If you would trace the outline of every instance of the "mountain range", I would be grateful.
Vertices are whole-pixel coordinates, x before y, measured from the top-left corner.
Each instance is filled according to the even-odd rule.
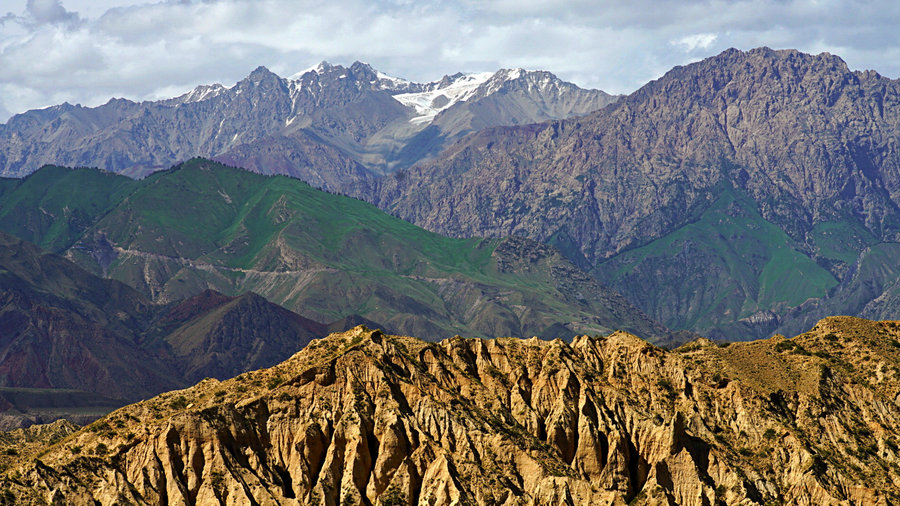
[[[377,190],[367,198],[395,214],[428,229],[453,236],[502,236],[516,234],[555,245],[571,259],[664,324],[719,338],[740,339],[801,331],[826,314],[863,314],[881,318],[897,314],[896,245],[900,228],[900,162],[895,149],[900,139],[900,83],[871,71],[851,71],[837,56],[761,48],[746,52],[734,50],[673,70],[622,99],[587,116],[524,126],[487,128],[469,136],[435,159],[380,179]]]
[[[133,176],[143,176],[153,171],[166,168],[196,156],[213,157],[224,162],[268,174],[285,174],[297,177],[319,188],[357,194],[372,184],[376,176],[436,155],[444,146],[470,132],[490,126],[524,124],[588,113],[616,99],[600,90],[585,90],[560,80],[548,72],[517,69],[478,74],[455,74],[431,83],[416,83],[390,77],[359,61],[347,67],[322,63],[285,80],[261,66],[229,89],[221,85],[204,85],[176,98],[140,103],[118,98],[96,108],[66,104],[16,115],[0,128],[0,176],[22,177],[47,164],[96,167]]]
[[[898,276],[898,163],[892,147],[898,142],[898,82],[871,71],[851,71],[838,56],[762,48],[749,51],[730,50],[706,60],[674,69],[628,96],[617,97],[567,84],[546,72],[510,70],[479,74],[454,74],[432,83],[415,83],[389,77],[359,62],[347,67],[324,63],[285,79],[260,68],[232,87],[204,86],[167,101],[136,103],[117,99],[96,109],[65,105],[18,115],[0,128],[0,160],[5,174],[23,176],[47,162],[92,165],[137,177],[199,154],[266,174],[285,173],[321,188],[354,196],[429,230],[454,237],[523,237],[554,246],[572,263],[668,327],[730,340],[796,333],[831,313],[890,319],[900,308]],[[435,329],[404,327],[405,333],[428,334]]]
[[[0,128],[0,158],[3,174],[23,176],[47,162],[97,166],[136,177],[200,154],[266,174],[285,173],[321,188],[358,197],[428,230],[456,237],[523,237],[554,246],[572,263],[668,327],[731,340],[797,333],[831,313],[890,319],[900,310],[898,275],[898,163],[892,147],[898,142],[898,82],[871,71],[851,71],[838,56],[762,48],[749,51],[734,50],[673,70],[626,97],[616,97],[567,84],[545,72],[509,70],[480,74],[454,74],[432,83],[414,83],[387,76],[360,62],[347,67],[323,63],[284,80],[261,67],[233,87],[203,86],[172,100],[138,103],[118,99],[96,109],[65,105],[18,115]],[[426,334],[435,330],[406,328],[405,333]]]

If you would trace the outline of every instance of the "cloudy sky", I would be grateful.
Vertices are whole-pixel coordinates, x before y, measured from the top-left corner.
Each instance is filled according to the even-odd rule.
[[[360,59],[389,74],[419,81],[434,80],[447,73],[495,70],[502,67],[545,69],[580,85],[626,94],[674,66],[713,55],[729,47],[748,49],[764,45],[775,48],[794,48],[813,53],[827,51],[842,56],[854,70],[872,68],[889,77],[900,77],[900,2],[889,0],[854,1],[824,0],[653,0],[609,1],[587,0],[419,0],[180,0],[137,2],[130,0],[2,0],[0,8],[0,122],[18,112],[64,102],[98,105],[113,97],[153,99],[178,95],[198,84],[218,82],[230,86],[261,64],[285,77],[323,60],[346,65]]]

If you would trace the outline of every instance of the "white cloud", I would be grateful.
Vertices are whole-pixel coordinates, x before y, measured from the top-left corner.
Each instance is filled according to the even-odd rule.
[[[777,48],[791,47],[810,52],[828,51],[844,57],[852,68],[875,68],[887,76],[897,76],[900,69],[900,33],[892,23],[900,17],[900,3],[872,0],[864,8],[849,0],[635,0],[628,2],[585,0],[556,1],[546,0],[432,0],[422,1],[394,0],[180,0],[135,2],[130,0],[17,0],[0,19],[0,122],[11,113],[65,101],[95,106],[113,96],[150,100],[203,83],[233,84],[261,64],[284,76],[323,60],[347,64],[359,58],[390,74],[416,80],[431,80],[456,71],[483,71],[506,67],[543,68],[581,85],[618,93],[629,92],[672,67],[734,47],[746,49],[764,45]]]
[[[7,23],[17,23],[32,29],[47,24],[66,24],[73,25],[78,23],[81,20],[77,13],[66,10],[62,5],[60,0],[26,0],[23,5],[19,4],[20,10],[18,14],[14,11],[10,11],[0,18],[0,26]]]
[[[80,20],[77,13],[68,11],[64,8],[59,0],[28,0],[26,4],[26,14],[29,19],[36,24],[63,24],[76,23]]]
[[[705,50],[710,48],[717,39],[718,35],[711,33],[701,33],[687,36],[672,42],[675,45],[682,47],[686,53],[691,53],[699,49]]]

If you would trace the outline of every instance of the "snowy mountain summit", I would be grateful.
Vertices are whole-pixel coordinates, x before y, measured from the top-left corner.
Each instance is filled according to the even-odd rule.
[[[529,92],[539,97],[544,104],[555,95],[581,91],[600,95],[599,107],[615,99],[598,90],[584,90],[571,83],[563,81],[548,71],[531,71],[520,68],[512,69],[501,69],[495,72],[457,73],[432,82],[419,83],[388,75],[376,70],[366,63],[356,62],[349,68],[366,75],[365,81],[376,89],[389,93],[399,102],[415,111],[409,122],[416,125],[428,125],[442,112],[460,103],[483,99],[495,93],[506,91],[516,87],[513,83],[517,83]],[[287,79],[292,82],[302,83],[304,77],[311,73],[320,76],[337,73],[340,80],[348,78],[347,68],[324,61],[297,73]],[[538,120],[559,119],[572,115],[573,111],[569,110],[560,111],[550,106]],[[580,114],[590,112],[588,105]]]
[[[414,108],[417,114],[409,122],[418,124],[431,122],[439,112],[447,109],[460,102],[464,102],[476,95],[480,87],[492,78],[495,74],[487,73],[465,74],[459,73],[425,85],[425,91],[395,94],[394,98],[404,105]]]
[[[319,187],[351,193],[370,184],[371,179],[437,156],[444,148],[467,134],[489,127],[534,123],[587,114],[617,100],[603,91],[582,89],[545,71],[502,69],[492,73],[455,73],[431,82],[419,83],[388,75],[361,61],[346,67],[324,61],[284,79],[262,66],[234,85],[205,84],[172,99],[140,103],[118,98],[96,108],[63,105],[16,115],[0,130],[0,175],[21,177],[48,163],[97,167],[138,177],[198,155],[263,172],[291,174]]]

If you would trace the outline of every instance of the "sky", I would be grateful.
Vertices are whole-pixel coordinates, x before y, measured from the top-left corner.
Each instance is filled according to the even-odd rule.
[[[480,72],[517,67],[546,70],[583,87],[598,88],[611,93],[629,93],[672,68],[714,55],[730,47],[747,50],[761,46],[798,49],[810,53],[828,52],[841,56],[853,70],[873,69],[890,78],[900,77],[900,3],[893,0],[849,1],[827,0],[633,0],[609,1],[587,0],[369,0],[177,0],[141,2],[130,0],[1,0],[0,5],[0,123],[13,114],[65,102],[95,107],[115,96],[144,101],[176,96],[200,84],[220,83],[230,87],[261,64],[285,78],[323,60],[346,66],[359,59],[388,74],[416,81],[430,81],[455,72]]]

